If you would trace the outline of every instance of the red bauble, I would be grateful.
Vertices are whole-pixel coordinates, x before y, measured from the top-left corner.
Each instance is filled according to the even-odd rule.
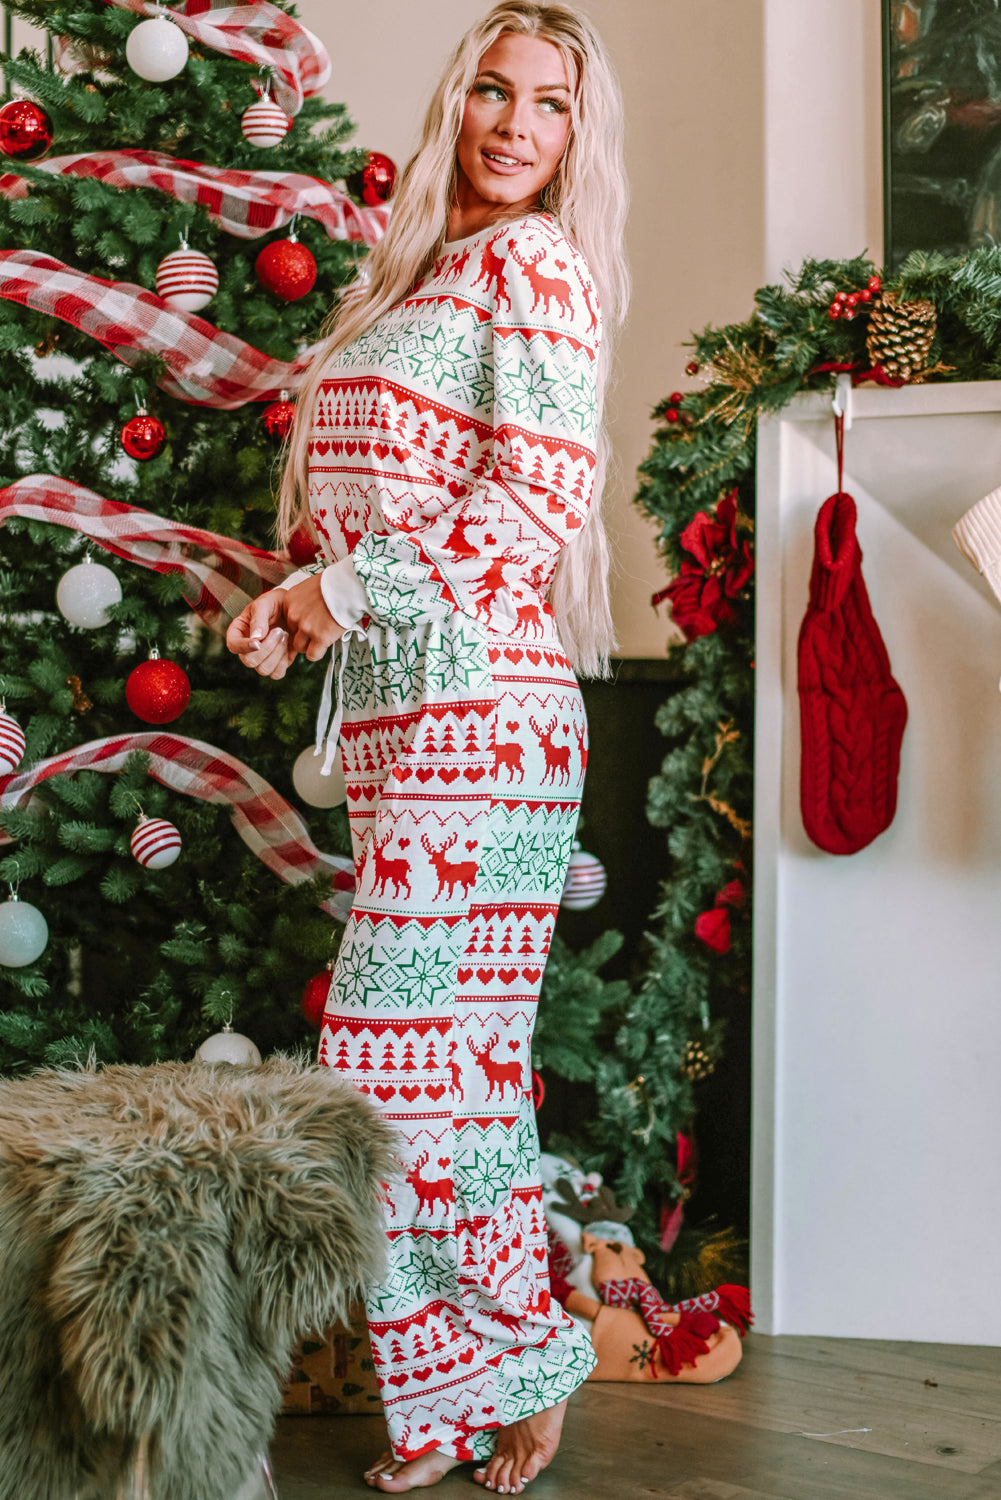
[[[672,406],[667,409],[665,413],[665,420],[670,423],[678,423],[680,416],[680,414],[676,408]]]
[[[289,537],[288,552],[291,561],[300,567],[307,565],[315,560],[319,553],[319,547],[306,525],[302,525]]]
[[[700,370],[700,367],[698,361],[692,360],[686,366],[686,373],[690,376],[694,377],[698,375]]]
[[[261,420],[269,436],[282,440],[286,437],[292,427],[295,417],[296,409],[294,403],[286,399],[271,403],[264,411]]]
[[[680,406],[684,398],[682,392],[673,392],[669,397],[669,403],[671,407],[676,407]]]
[[[165,439],[165,428],[158,419],[145,412],[140,412],[124,424],[120,435],[122,445],[126,453],[135,460],[144,461],[153,457],[160,449]]]
[[[288,239],[273,241],[262,249],[255,262],[256,273],[264,286],[286,301],[299,300],[311,290],[316,280],[317,270],[315,259],[306,246],[290,237]]]
[[[140,664],[131,672],[126,684],[126,698],[129,706],[136,715],[146,722],[156,724],[168,723],[177,718],[187,706],[191,692],[190,681],[182,668],[172,661],[161,659],[155,653],[147,661]]]
[[[392,194],[398,170],[393,160],[381,152],[369,152],[368,161],[361,171],[351,175],[345,180],[348,190],[368,205],[375,207],[387,201]]]
[[[309,979],[304,989],[301,1004],[302,1012],[309,1025],[318,1030],[322,1025],[323,1018],[331,983],[331,971],[327,969]]]
[[[25,162],[37,160],[46,154],[53,142],[53,130],[50,118],[40,106],[29,100],[12,100],[0,109],[0,150],[6,155]]]

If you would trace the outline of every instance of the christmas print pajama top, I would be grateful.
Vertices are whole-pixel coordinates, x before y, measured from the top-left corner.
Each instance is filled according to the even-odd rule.
[[[388,1271],[366,1300],[372,1344],[394,1455],[407,1460],[435,1448],[465,1460],[489,1457],[497,1428],[560,1402],[595,1365],[590,1339],[551,1301],[529,1054],[536,1006],[577,819],[588,734],[581,696],[545,599],[560,550],[584,524],[595,469],[597,300],[587,265],[546,214],[536,214],[445,247],[426,279],[335,359],[319,393],[310,435],[310,509],[325,559],[320,581],[334,617],[352,628],[332,654],[324,706],[339,678],[341,742],[358,891],[335,965],[318,1060],[341,1071],[391,1118],[403,1141],[403,1173],[387,1194]]]

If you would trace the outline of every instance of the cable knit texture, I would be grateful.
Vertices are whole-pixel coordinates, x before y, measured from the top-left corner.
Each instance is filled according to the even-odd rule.
[[[856,535],[856,506],[851,496],[843,492],[828,497],[817,518],[809,604],[798,638],[798,678],[801,724],[801,808],[805,830],[814,844],[831,854],[852,854],[867,846],[892,823],[896,808],[901,743],[907,718],[906,700],[891,671],[888,654],[872,612],[861,569],[862,556]]]

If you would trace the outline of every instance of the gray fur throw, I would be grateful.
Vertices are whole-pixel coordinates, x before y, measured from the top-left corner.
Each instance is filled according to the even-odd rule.
[[[332,1071],[280,1057],[253,1069],[196,1063],[47,1072],[0,1084],[0,1500],[109,1500],[126,1481],[143,1443],[151,1500],[232,1500],[270,1440],[295,1339],[329,1324],[381,1269],[384,1241],[379,1187],[397,1171],[392,1133],[364,1098]]]

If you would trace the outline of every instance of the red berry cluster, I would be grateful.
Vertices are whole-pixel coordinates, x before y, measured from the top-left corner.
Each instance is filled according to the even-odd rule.
[[[869,278],[866,288],[856,292],[848,293],[841,291],[836,294],[828,310],[828,316],[833,320],[842,318],[847,321],[853,320],[861,304],[869,303],[881,290],[881,278],[875,275]]]
[[[664,420],[671,424],[681,423],[686,428],[692,427],[694,423],[694,418],[690,412],[683,412],[679,409],[684,399],[684,393],[675,391],[668,398],[668,406],[664,413]]]

